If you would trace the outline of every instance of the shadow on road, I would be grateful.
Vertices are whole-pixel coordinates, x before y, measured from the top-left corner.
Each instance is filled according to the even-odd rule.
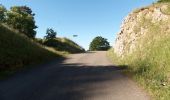
[[[109,81],[118,80],[122,77],[120,77],[118,76],[117,71],[121,71],[125,69],[127,67],[123,66],[119,67],[113,66],[82,66],[82,64],[67,64],[63,65],[62,64],[63,73],[62,71],[60,75],[61,79],[59,79],[61,83],[59,86],[58,90],[59,94],[58,97],[59,95],[60,100],[70,100],[68,99],[75,100],[82,100],[82,97],[90,98],[90,97],[95,95],[98,96],[103,95],[103,94],[107,95],[107,92],[102,90],[109,88],[110,84],[109,85]],[[108,84],[108,87],[107,86]]]
[[[81,100],[84,98],[89,98],[93,96],[107,95],[107,91],[105,89],[109,88],[111,84],[109,84],[110,81],[115,80],[119,80],[121,77],[117,73],[122,70],[123,70],[127,67],[125,66],[118,67],[114,66],[89,66],[81,64],[63,64],[60,62],[56,62],[58,63],[51,63],[50,65],[46,65],[41,68],[42,67],[40,67],[35,70],[30,71],[27,73],[21,73],[5,81],[0,82],[0,100]]]

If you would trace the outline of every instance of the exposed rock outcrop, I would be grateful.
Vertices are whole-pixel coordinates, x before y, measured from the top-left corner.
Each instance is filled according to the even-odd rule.
[[[144,36],[149,33],[150,30],[149,30],[152,25],[157,25],[155,24],[161,23],[161,22],[166,24],[170,18],[169,12],[170,6],[167,4],[154,4],[154,5],[139,9],[134,11],[127,16],[124,20],[122,24],[120,32],[117,35],[117,37],[114,46],[114,50],[117,55],[123,57],[124,55],[133,53],[134,50],[137,49],[137,46],[141,47],[140,46],[138,43],[139,42],[138,40]],[[167,24],[166,27],[166,31],[170,31],[170,25]],[[161,26],[160,27],[161,29]],[[165,26],[164,27],[165,29]]]

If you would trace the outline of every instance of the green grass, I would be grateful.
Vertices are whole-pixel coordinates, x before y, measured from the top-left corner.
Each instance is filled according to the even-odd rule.
[[[136,46],[137,49],[131,54],[123,54],[125,55],[123,58],[119,57],[115,54],[113,49],[111,49],[108,53],[109,57],[112,59],[114,64],[119,65],[124,65],[128,66],[128,68],[125,72],[129,74],[142,86],[148,91],[153,98],[155,100],[169,100],[170,96],[170,32],[166,29],[168,24],[169,26],[170,24],[170,19],[166,22],[164,21],[153,24],[150,19],[146,19],[142,21],[144,22],[139,22],[139,27],[144,26],[148,27],[148,31],[145,36],[144,36],[138,40],[138,42]],[[135,31],[139,31],[141,30],[137,30]],[[126,45],[129,46],[129,45],[130,44]]]
[[[39,44],[34,42],[34,41],[29,39],[21,34],[20,34],[16,32],[11,29],[8,28],[3,25],[0,25],[0,77],[5,76],[3,75],[9,74],[15,72],[15,71],[23,68],[26,66],[38,64],[49,61],[50,60],[55,58],[59,58],[63,57],[61,52],[53,51],[49,49],[47,49],[43,46],[39,45]]]
[[[60,51],[64,51],[70,53],[78,53],[85,52],[85,50],[80,46],[73,41],[67,38],[57,38],[53,39],[45,40],[43,44],[49,47],[53,47],[55,50]]]
[[[109,57],[112,59],[113,63],[119,66],[119,65],[123,66],[122,65],[128,66],[128,69],[124,71],[126,74],[130,74],[131,77],[132,75],[134,79],[141,85],[153,96],[154,100],[169,100],[170,96],[170,82],[168,78],[169,78],[170,68],[170,45],[170,38],[168,39],[163,40],[165,41],[161,41],[154,46],[149,48],[145,48],[145,50],[143,51],[137,51],[131,55],[127,56],[122,59],[117,56],[116,55],[113,50],[110,50],[108,53]],[[147,49],[149,49],[153,52],[147,52]],[[165,86],[162,85],[165,84]]]

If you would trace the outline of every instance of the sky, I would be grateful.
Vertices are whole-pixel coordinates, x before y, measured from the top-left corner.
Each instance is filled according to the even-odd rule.
[[[41,38],[45,36],[47,28],[52,28],[57,32],[57,36],[60,37],[66,37],[71,39],[87,50],[89,47],[90,42],[97,36],[101,36],[105,38],[107,38],[110,43],[111,47],[115,41],[116,35],[120,30],[120,27],[123,20],[130,12],[137,8],[138,8],[152,4],[155,0],[0,0],[0,4],[4,5],[8,10],[11,6],[20,6],[25,5],[31,8],[35,14],[35,18],[36,24],[39,27],[36,29],[37,33],[36,37]],[[73,37],[73,35],[78,35],[78,37]]]

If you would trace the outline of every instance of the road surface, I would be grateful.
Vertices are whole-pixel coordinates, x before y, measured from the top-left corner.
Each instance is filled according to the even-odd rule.
[[[149,96],[140,88],[139,88],[135,82],[120,73],[124,69],[119,67],[113,66],[111,62],[109,62],[106,56],[106,52],[102,51],[100,52],[92,52],[81,54],[74,54],[69,56],[67,60],[53,62],[49,64],[42,65],[28,71],[21,72],[6,80],[0,81],[0,100],[149,100]]]

